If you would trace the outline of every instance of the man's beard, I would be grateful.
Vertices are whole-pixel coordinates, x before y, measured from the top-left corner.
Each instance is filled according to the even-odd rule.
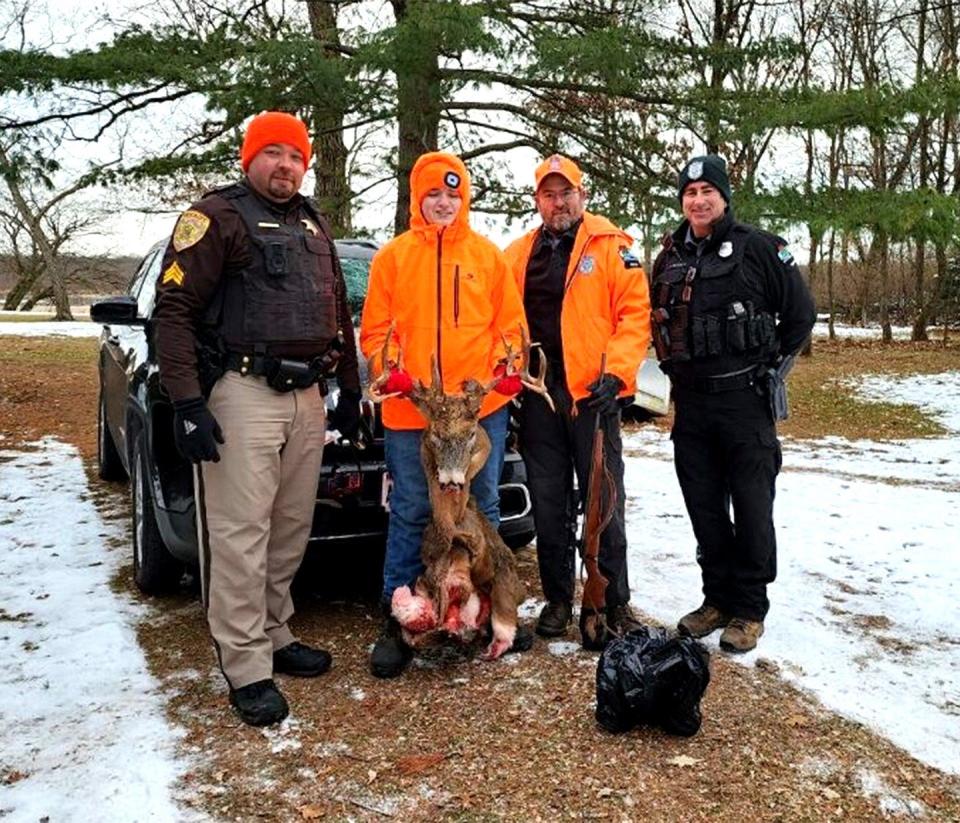
[[[563,232],[570,228],[575,223],[577,218],[568,212],[552,216],[544,221],[548,229],[558,234]]]
[[[268,186],[268,190],[273,196],[285,199],[289,199],[293,194],[295,190],[295,184],[293,180],[289,178],[271,178]]]

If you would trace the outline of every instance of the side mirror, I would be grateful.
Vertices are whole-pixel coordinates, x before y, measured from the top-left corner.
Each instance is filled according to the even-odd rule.
[[[138,305],[136,299],[128,295],[109,298],[93,304],[90,309],[90,316],[92,321],[106,325],[146,325],[147,319],[138,316]]]

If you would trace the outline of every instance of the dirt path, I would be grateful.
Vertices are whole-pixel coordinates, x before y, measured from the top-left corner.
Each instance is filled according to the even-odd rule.
[[[875,734],[831,714],[781,680],[774,666],[762,660],[750,669],[715,655],[701,734],[687,741],[645,729],[618,737],[600,731],[593,718],[595,654],[563,653],[539,640],[532,652],[494,664],[473,663],[445,669],[414,668],[398,681],[378,682],[367,672],[367,654],[379,626],[372,609],[364,603],[329,603],[301,597],[295,628],[304,640],[328,646],[335,655],[334,669],[318,681],[280,680],[293,708],[292,719],[277,730],[263,732],[244,727],[229,710],[195,594],[186,592],[156,604],[154,615],[138,629],[152,669],[168,692],[170,717],[188,731],[182,745],[196,765],[180,786],[184,804],[221,820],[384,819],[463,820],[701,820],[722,821],[917,818],[960,821],[960,779],[922,765]],[[96,374],[94,342],[0,338],[0,427],[3,449],[49,434],[75,444],[89,462],[95,457]],[[535,556],[527,549],[518,556],[530,593],[537,593]],[[126,494],[125,487],[92,482],[98,491],[116,501]],[[116,585],[136,597],[128,569]]]

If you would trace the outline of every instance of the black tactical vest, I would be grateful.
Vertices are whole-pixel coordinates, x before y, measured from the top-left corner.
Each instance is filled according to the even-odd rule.
[[[755,290],[749,289],[744,274],[744,251],[752,228],[732,222],[728,230],[711,243],[699,259],[694,250],[686,248],[682,239],[670,238],[654,265],[651,299],[654,340],[662,367],[669,373],[705,375],[729,374],[770,360],[778,350],[775,328],[775,318],[766,305],[759,304]]]
[[[295,343],[306,344],[315,343],[319,355],[336,336],[338,327],[333,241],[328,236],[322,221],[305,200],[305,209],[318,233],[314,235],[300,222],[293,226],[284,224],[246,186],[234,185],[209,193],[230,200],[245,224],[250,240],[251,262],[245,269],[225,275],[221,292],[211,305],[208,319],[217,329],[226,349],[237,352],[266,351],[273,344]]]

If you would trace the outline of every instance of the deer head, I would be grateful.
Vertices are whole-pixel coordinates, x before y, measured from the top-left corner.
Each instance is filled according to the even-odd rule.
[[[421,455],[429,484],[437,484],[441,493],[447,494],[464,492],[469,489],[470,481],[483,466],[490,451],[490,441],[479,423],[479,414],[483,400],[489,389],[474,380],[467,380],[462,385],[462,394],[446,394],[443,390],[436,359],[432,357],[432,383],[427,388],[418,380],[410,397],[427,422],[421,441]]]

